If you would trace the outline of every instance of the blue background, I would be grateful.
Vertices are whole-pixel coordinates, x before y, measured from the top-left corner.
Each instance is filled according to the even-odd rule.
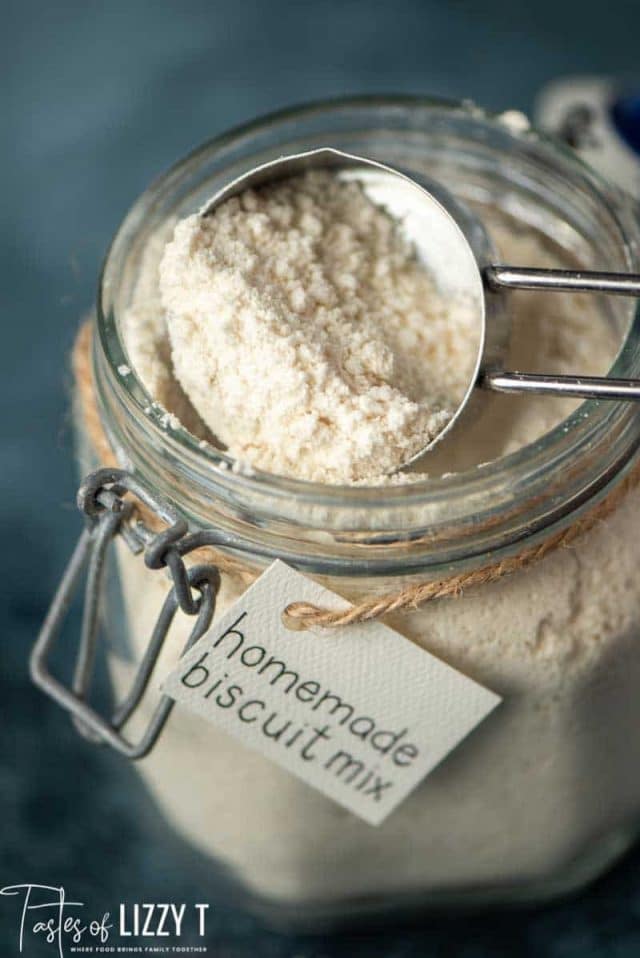
[[[195,854],[170,837],[146,804],[133,772],[114,755],[88,747],[75,736],[63,714],[28,685],[25,659],[80,524],[73,505],[75,485],[68,424],[68,354],[79,319],[92,302],[100,262],[113,231],[132,201],[154,176],[202,140],[261,113],[307,99],[362,92],[411,92],[472,98],[490,108],[530,108],[539,86],[557,75],[578,72],[629,74],[637,68],[640,4],[635,0],[603,4],[510,0],[414,0],[310,2],[221,1],[37,2],[2,3],[2,190],[0,226],[3,315],[0,513],[2,540],[0,783],[0,885],[29,881],[60,884],[95,913],[122,901],[210,901],[210,955],[316,958],[335,956],[452,956],[468,958],[503,955],[561,958],[640,955],[640,855],[637,851],[577,900],[534,911],[459,918],[427,918],[419,925],[339,939],[287,938],[261,929],[259,923],[231,907],[219,905]],[[0,952],[17,955],[16,901],[0,898]],[[51,946],[39,949],[30,942],[26,955],[55,954]]]

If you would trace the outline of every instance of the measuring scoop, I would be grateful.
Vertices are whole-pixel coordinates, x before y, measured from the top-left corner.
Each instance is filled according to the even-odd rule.
[[[226,200],[247,190],[299,175],[311,169],[330,169],[341,178],[357,180],[372,201],[385,209],[400,222],[405,236],[413,245],[417,255],[442,293],[465,297],[477,318],[477,334],[472,344],[476,359],[468,387],[458,406],[443,428],[417,453],[397,468],[403,468],[415,462],[442,440],[464,417],[465,423],[477,415],[482,402],[482,389],[508,393],[532,393],[607,400],[640,400],[640,380],[587,376],[564,376],[524,373],[504,370],[504,361],[509,345],[510,324],[502,291],[514,289],[603,293],[623,296],[640,297],[640,275],[578,270],[528,268],[497,264],[495,250],[481,221],[435,180],[331,148],[320,149],[285,156],[253,168],[228,184],[210,199],[200,211],[201,217],[209,216]]]

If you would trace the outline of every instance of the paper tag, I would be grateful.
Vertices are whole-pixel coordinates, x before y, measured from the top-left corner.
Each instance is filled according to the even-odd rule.
[[[293,631],[284,626],[281,613],[293,601],[304,601],[330,608],[345,608],[346,601],[277,560],[185,656],[163,685],[163,691],[184,706],[231,733],[372,825],[379,824],[404,798],[500,702],[500,698],[381,623],[371,622],[333,629]]]

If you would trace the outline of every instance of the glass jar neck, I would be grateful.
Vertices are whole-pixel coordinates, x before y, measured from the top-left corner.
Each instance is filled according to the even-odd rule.
[[[151,399],[135,373],[123,378],[117,370],[128,363],[120,321],[138,271],[141,251],[150,235],[168,218],[192,212],[209,194],[249,167],[286,152],[297,152],[324,144],[405,168],[427,163],[432,174],[446,170],[447,185],[468,198],[497,204],[533,224],[537,215],[561,223],[580,259],[604,269],[634,270],[637,262],[637,225],[618,198],[571,154],[534,134],[518,135],[473,108],[432,101],[398,98],[338,101],[273,116],[207,144],[160,179],[136,203],[120,228],[107,258],[101,284],[93,356],[97,400],[104,427],[120,460],[176,505],[193,526],[221,528],[259,562],[276,555],[309,572],[354,577],[428,573],[486,564],[549,535],[599,499],[629,466],[640,443],[640,410],[633,404],[585,403],[557,428],[513,454],[455,475],[388,487],[333,487],[256,473],[248,475],[232,471],[225,456],[210,447],[201,449],[197,439],[181,428],[168,430],[149,410]],[[640,375],[640,317],[637,312],[611,374],[624,377]]]

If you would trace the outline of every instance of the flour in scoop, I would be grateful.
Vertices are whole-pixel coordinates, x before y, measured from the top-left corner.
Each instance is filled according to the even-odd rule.
[[[391,472],[410,459],[444,428],[466,393],[478,355],[479,331],[472,304],[462,296],[442,296],[393,217],[369,198],[360,184],[328,171],[313,171],[232,197],[208,216],[192,215],[178,223],[160,264],[160,291],[167,322],[174,372],[184,393],[213,435],[238,459],[270,472],[327,483],[354,483]]]

